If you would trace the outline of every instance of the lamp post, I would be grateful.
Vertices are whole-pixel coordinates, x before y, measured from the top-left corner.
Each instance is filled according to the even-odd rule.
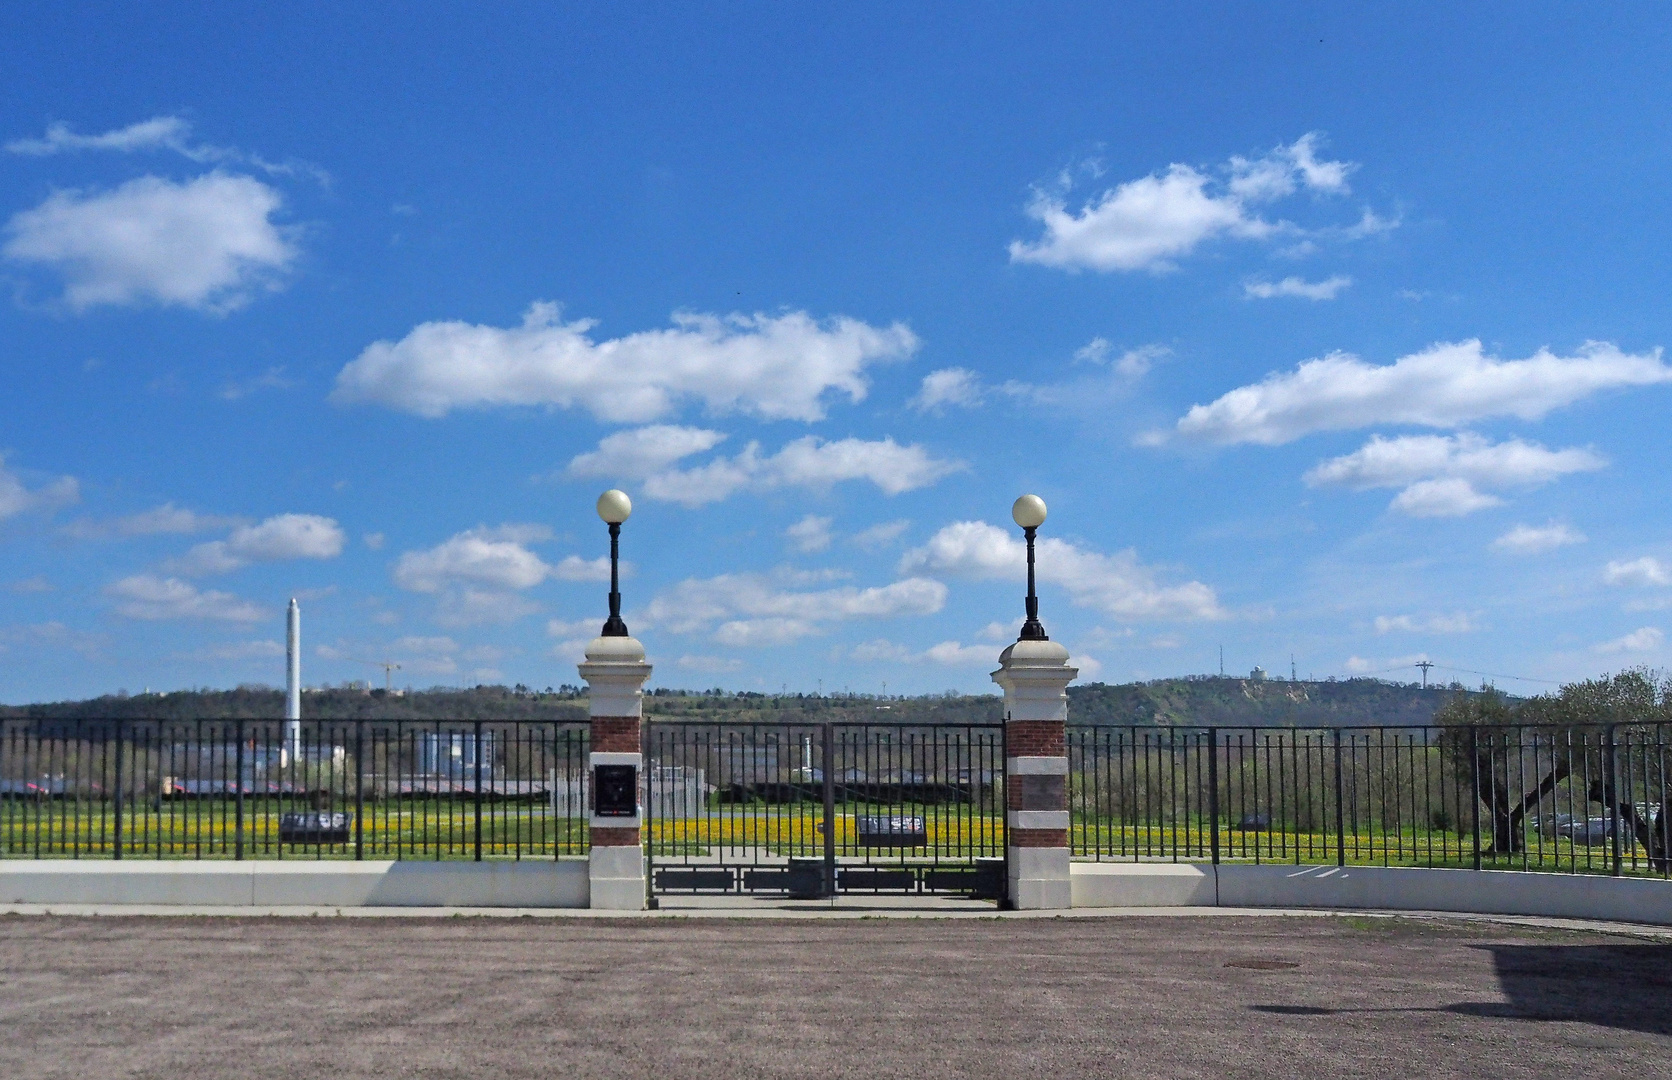
[[[1026,542],[1027,556],[1027,581],[1026,618],[1019,635],[1019,640],[1030,641],[1048,641],[1048,637],[1038,617],[1038,603],[1035,586],[1035,541],[1037,529],[1046,519],[1047,509],[1045,502],[1035,494],[1024,494],[1015,501],[1012,510],[1013,519],[1023,530]]]
[[[601,519],[607,523],[610,537],[610,565],[611,571],[609,601],[609,615],[600,632],[600,637],[630,637],[629,631],[620,614],[621,599],[619,589],[619,541],[621,525],[630,515],[632,510],[631,501],[625,493],[617,489],[610,489],[600,496],[596,505],[597,512]]]

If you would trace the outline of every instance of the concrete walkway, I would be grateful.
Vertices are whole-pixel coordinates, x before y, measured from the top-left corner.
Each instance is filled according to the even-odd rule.
[[[0,917],[0,1069],[34,1078],[495,1077],[1000,1077],[1641,1077],[1664,1075],[1672,1045],[1672,943],[1495,923],[1364,916],[1251,917],[1216,912],[1206,917],[902,919],[751,918],[527,919],[516,918],[274,919]]]

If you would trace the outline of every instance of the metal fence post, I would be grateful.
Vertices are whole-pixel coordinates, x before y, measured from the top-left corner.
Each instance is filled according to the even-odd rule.
[[[1211,839],[1211,859],[1213,865],[1218,866],[1221,859],[1219,785],[1217,754],[1217,728],[1209,727],[1208,732],[1208,764],[1209,808]]]
[[[1334,772],[1335,822],[1337,838],[1337,867],[1345,867],[1344,804],[1344,790],[1341,728],[1337,728],[1333,730],[1334,748]]]
[[[1622,850],[1620,832],[1620,816],[1619,812],[1620,798],[1616,735],[1616,725],[1611,723],[1605,730],[1605,767],[1607,771],[1606,789],[1610,794],[1608,812],[1611,843],[1612,876],[1620,876],[1622,872]]]
[[[1469,733],[1471,790],[1472,794],[1471,804],[1472,822],[1471,829],[1473,840],[1473,868],[1479,871],[1482,867],[1482,857],[1480,837],[1480,772],[1478,748],[1479,726],[1471,725]]]
[[[118,860],[122,859],[123,834],[122,819],[124,802],[123,797],[123,726],[121,721],[117,721],[115,727],[114,806],[114,859]]]
[[[244,721],[238,720],[235,729],[235,861],[240,861],[244,858],[245,832],[244,736]]]
[[[835,762],[833,728],[828,720],[822,723],[821,771],[823,806],[824,856],[824,894],[831,897],[836,896],[836,857],[834,795],[834,766]]]
[[[363,801],[364,779],[363,756],[363,737],[364,721],[356,720],[355,732],[355,861],[363,861]]]
[[[474,845],[474,861],[478,862],[482,861],[482,778],[483,736],[482,721],[478,720],[474,722],[473,787]]]

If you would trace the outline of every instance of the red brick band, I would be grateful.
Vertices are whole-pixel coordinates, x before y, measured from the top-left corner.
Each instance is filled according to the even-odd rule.
[[[1060,757],[1066,754],[1065,721],[1011,721],[1006,724],[1006,754],[1011,757],[1028,756]]]
[[[625,753],[641,753],[640,717],[593,717],[590,723],[590,750],[594,752]]]
[[[592,826],[590,830],[590,842],[593,847],[640,847],[640,830],[635,827],[625,828]]]
[[[1033,829],[1011,828],[1007,830],[1008,846],[1030,848],[1065,848],[1069,846],[1068,829]]]

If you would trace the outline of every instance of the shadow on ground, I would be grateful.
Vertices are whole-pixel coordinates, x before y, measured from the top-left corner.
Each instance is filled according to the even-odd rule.
[[[1368,1007],[1335,1008],[1306,1005],[1258,1004],[1250,1007],[1252,1011],[1285,1016],[1334,1016],[1371,1013],[1445,1013],[1489,1019],[1581,1023],[1672,1037],[1672,945],[1653,943],[1624,943],[1600,945],[1489,944],[1471,946],[1490,953],[1504,1001],[1461,1002],[1431,1007],[1380,1008]]]

